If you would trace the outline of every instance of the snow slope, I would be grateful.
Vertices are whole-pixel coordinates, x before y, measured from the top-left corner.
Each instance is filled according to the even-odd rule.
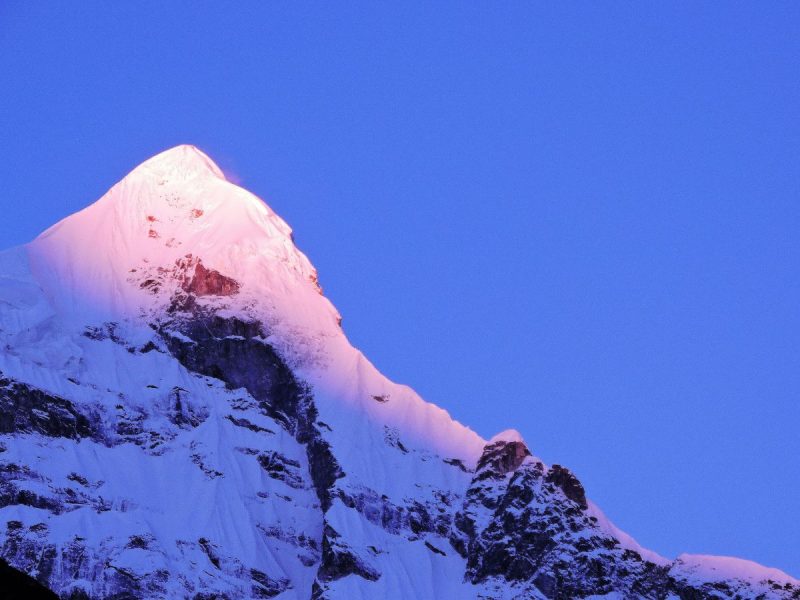
[[[388,598],[734,597],[799,598],[800,583],[779,571],[733,559],[682,556],[673,562],[648,551],[610,523],[567,469],[547,466],[531,454],[518,432],[510,429],[486,441],[408,388],[387,380],[343,335],[338,312],[320,291],[315,269],[293,243],[290,227],[257,197],[226,180],[220,169],[199,149],[183,145],[161,153],[140,165],[94,204],[51,227],[30,244],[0,253],[0,553],[6,560],[66,597]]]

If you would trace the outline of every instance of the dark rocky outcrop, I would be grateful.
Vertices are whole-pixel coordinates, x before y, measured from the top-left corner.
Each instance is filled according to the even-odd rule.
[[[0,373],[0,433],[37,433],[51,437],[62,437],[76,439],[99,436],[99,432],[94,429],[90,418],[78,411],[74,405],[69,401],[28,385],[5,378]]]
[[[0,462],[0,507],[11,506],[25,506],[49,512],[56,515],[61,514],[84,507],[90,507],[99,513],[108,509],[108,502],[95,492],[99,485],[92,483],[76,473],[71,473],[67,478],[71,484],[61,487],[53,485],[51,481],[29,467],[11,462]]]
[[[322,562],[317,577],[318,581],[324,584],[349,575],[355,575],[371,581],[377,581],[380,577],[380,573],[369,563],[365,557],[360,556],[353,549],[349,547],[339,534],[330,526],[326,525],[323,537],[322,552]]]
[[[588,505],[584,489],[579,480],[567,469],[559,465],[552,465],[546,476],[545,481],[553,484],[560,488],[566,497],[575,502],[583,509],[587,509]]]
[[[531,456],[531,454],[527,447],[523,442],[515,441],[498,441],[487,445],[476,467],[476,472],[480,474],[479,478],[484,477],[501,477],[519,467],[526,457]]]
[[[168,395],[169,407],[167,417],[170,422],[182,428],[193,428],[199,426],[207,417],[207,411],[200,409],[192,403],[188,393],[185,389],[178,387],[174,387]]]
[[[303,478],[300,469],[300,463],[288,458],[277,452],[263,452],[256,457],[263,470],[272,478],[282,481],[293,488],[303,488]]]
[[[226,418],[232,423],[238,427],[240,427],[256,432],[261,432],[271,434],[275,434],[275,431],[268,428],[257,425],[245,418],[239,418],[232,415],[227,415]]]
[[[356,493],[337,489],[335,497],[345,505],[361,514],[370,522],[395,535],[403,535],[410,539],[417,539],[420,535],[429,533],[447,538],[450,532],[453,524],[451,508],[460,502],[459,498],[442,491],[433,491],[434,501],[426,501],[410,500],[401,505],[390,502],[386,497],[371,489],[362,488]]]
[[[251,591],[253,598],[272,598],[282,593],[291,587],[290,581],[285,578],[273,579],[266,574],[256,569],[250,569],[250,574],[253,584]]]
[[[226,383],[230,388],[245,388],[259,403],[266,414],[287,426],[293,433],[297,432],[302,398],[308,393],[297,380],[277,352],[265,341],[266,334],[260,323],[203,314],[198,311],[192,318],[179,319],[161,325],[159,329],[169,351],[190,371],[216,378]],[[177,331],[180,335],[171,335],[170,331]]]
[[[199,297],[208,296],[230,296],[238,293],[240,287],[238,282],[231,278],[226,276],[215,270],[206,268],[199,260],[195,265],[193,275],[189,278],[185,279],[181,286],[184,291]]]

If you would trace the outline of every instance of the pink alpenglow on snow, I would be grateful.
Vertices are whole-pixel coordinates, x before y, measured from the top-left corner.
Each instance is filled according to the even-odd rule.
[[[682,554],[677,557],[672,569],[688,579],[693,578],[697,581],[724,581],[734,579],[745,581],[761,583],[771,581],[781,584],[800,585],[800,581],[790,576],[778,569],[766,567],[751,561],[733,557]]]
[[[524,440],[521,434],[515,429],[507,429],[497,434],[490,439],[488,443],[505,442],[515,442],[524,443]]]

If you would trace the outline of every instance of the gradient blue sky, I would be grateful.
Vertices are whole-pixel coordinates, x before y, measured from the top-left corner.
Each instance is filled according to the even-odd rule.
[[[612,519],[646,545],[669,556],[683,551],[737,555],[800,575],[800,196],[800,4],[794,2],[470,3],[229,4],[227,8],[200,2],[83,2],[74,3],[3,1],[0,12],[0,247],[24,243],[61,217],[89,204],[142,159],[180,142],[198,145],[293,225],[298,243],[320,270],[322,286],[343,314],[345,331],[388,376],[412,386],[485,436],[515,426],[544,460],[569,465]]]

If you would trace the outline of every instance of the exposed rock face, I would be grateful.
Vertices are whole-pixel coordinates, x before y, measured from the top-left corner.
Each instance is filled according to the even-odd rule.
[[[323,558],[318,575],[318,582],[325,583],[351,575],[355,575],[371,581],[375,581],[380,578],[380,574],[374,567],[370,565],[367,559],[358,555],[331,526],[326,526],[323,539]],[[315,595],[320,596],[323,588],[317,585]]]
[[[170,352],[191,371],[219,379],[234,388],[245,388],[273,418],[284,421],[293,428],[297,428],[297,418],[305,391],[277,353],[266,341],[266,333],[260,323],[197,313],[160,324],[159,330]]]
[[[467,577],[473,582],[494,585],[510,581],[521,593],[548,598],[573,598],[624,590],[628,593],[634,581],[645,580],[653,588],[652,578],[664,578],[661,567],[645,561],[636,552],[624,549],[616,539],[601,530],[588,512],[582,487],[573,475],[561,467],[549,469],[540,461],[531,456],[522,443],[500,441],[487,446],[467,495],[464,509],[457,518],[457,527],[461,534],[454,542],[467,558]]]
[[[582,485],[574,475],[567,469],[559,465],[552,465],[545,479],[546,483],[551,483],[560,489],[568,499],[576,503],[584,510],[588,508],[587,502],[584,489]]]
[[[497,478],[503,477],[508,473],[517,469],[527,457],[532,455],[525,444],[519,441],[497,441],[486,446],[477,466],[477,477],[482,478],[488,477]]]
[[[195,265],[193,276],[182,284],[182,289],[188,293],[198,296],[230,296],[239,292],[239,284],[233,279],[222,274],[215,270],[207,269],[200,261]]]
[[[34,387],[2,377],[0,372],[0,433],[23,433],[34,432],[53,437],[62,437],[78,439],[95,435],[88,417],[78,412],[70,401],[54,396]]]

